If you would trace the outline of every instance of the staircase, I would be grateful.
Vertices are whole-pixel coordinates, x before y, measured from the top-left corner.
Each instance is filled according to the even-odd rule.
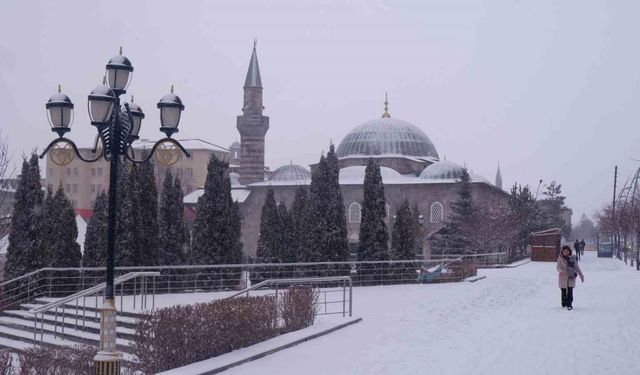
[[[39,315],[36,323],[36,316],[28,310],[39,307],[56,300],[55,298],[37,298],[27,303],[23,303],[17,308],[0,312],[0,346],[17,352],[40,345],[42,335],[42,345],[61,346],[88,345],[98,347],[100,342],[100,313],[95,307],[79,306],[70,303],[62,305],[57,309],[57,313],[53,310],[42,314],[42,321]],[[124,354],[125,360],[131,356],[130,343],[134,335],[136,320],[140,314],[128,312],[118,312],[117,319],[117,348]]]

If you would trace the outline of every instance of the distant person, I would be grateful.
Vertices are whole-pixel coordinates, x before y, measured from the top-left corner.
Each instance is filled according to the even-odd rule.
[[[578,258],[579,261],[580,253],[580,242],[576,239],[573,246],[576,252],[576,255]]]
[[[568,310],[572,310],[573,294],[573,289],[576,284],[576,278],[578,275],[583,283],[584,281],[584,277],[581,271],[576,258],[572,253],[571,247],[564,245],[562,249],[557,261],[557,270],[559,274],[559,287],[561,288],[562,308],[566,307]]]
[[[583,238],[580,242],[580,247],[581,255],[584,255],[584,252],[586,244]]]

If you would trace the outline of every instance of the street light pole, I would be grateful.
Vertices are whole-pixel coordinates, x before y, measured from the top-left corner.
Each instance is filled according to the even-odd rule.
[[[63,94],[59,86],[57,94],[53,95],[46,104],[51,130],[60,136],[48,145],[40,156],[42,158],[53,149],[57,151],[49,154],[52,161],[59,165],[67,165],[72,161],[74,155],[84,162],[97,162],[103,158],[110,162],[108,224],[106,264],[106,280],[103,304],[101,308],[100,333],[100,348],[94,359],[96,375],[111,375],[120,374],[121,357],[116,345],[116,318],[117,314],[114,297],[114,280],[116,247],[117,205],[117,194],[119,167],[119,161],[121,157],[136,163],[142,163],[147,161],[158,152],[169,150],[171,157],[156,157],[156,161],[165,166],[174,165],[178,160],[174,149],[178,149],[189,158],[189,152],[177,141],[170,137],[178,131],[178,126],[184,106],[180,98],[173,93],[173,86],[170,94],[163,96],[156,106],[160,109],[161,126],[159,130],[167,136],[155,143],[148,155],[140,160],[135,159],[132,150],[132,143],[137,140],[142,120],[145,116],[140,107],[132,101],[121,106],[120,96],[125,93],[133,70],[131,63],[122,53],[120,48],[120,54],[112,58],[106,66],[107,72],[102,85],[95,88],[88,97],[88,108],[92,126],[96,127],[98,134],[96,146],[91,152],[99,154],[94,158],[85,158],[79,151],[74,142],[63,136],[70,131],[74,106],[69,97]],[[98,146],[99,141],[103,146],[101,151]]]

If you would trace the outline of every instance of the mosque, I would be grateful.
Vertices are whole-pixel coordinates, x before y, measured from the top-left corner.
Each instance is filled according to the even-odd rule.
[[[336,150],[340,168],[339,180],[345,208],[348,231],[348,238],[353,254],[357,248],[363,196],[363,185],[365,168],[369,159],[373,158],[380,164],[387,205],[387,221],[391,227],[394,214],[405,196],[412,205],[417,204],[421,215],[420,239],[423,244],[423,257],[429,260],[431,253],[430,239],[443,225],[450,213],[449,203],[458,198],[458,190],[455,185],[465,168],[449,161],[441,160],[434,144],[420,128],[408,122],[391,117],[386,97],[384,111],[380,117],[366,121],[352,129],[339,143]],[[242,238],[245,254],[255,256],[259,234],[261,211],[268,189],[273,188],[277,202],[283,201],[290,208],[298,187],[310,185],[311,177],[310,169],[304,166],[292,164],[282,166],[269,173],[264,163],[265,149],[265,137],[269,128],[269,117],[263,115],[262,85],[255,44],[244,84],[244,100],[242,114],[237,117],[237,126],[240,136],[240,142],[235,142],[230,146],[229,160],[232,170],[232,198],[240,203],[242,219]],[[485,178],[472,173],[472,193],[474,201],[496,207],[506,202],[508,196],[503,189],[499,167],[494,185]],[[204,191],[199,189],[185,196],[185,204],[193,208]]]

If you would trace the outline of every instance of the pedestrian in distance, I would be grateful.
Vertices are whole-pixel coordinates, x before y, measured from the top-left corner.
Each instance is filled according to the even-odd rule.
[[[584,282],[584,277],[578,264],[577,258],[573,255],[570,247],[565,245],[562,249],[557,261],[557,268],[559,279],[559,286],[561,290],[561,297],[562,307],[571,310],[573,309],[572,305],[573,301],[573,290],[576,285],[576,279],[579,275],[581,282]]]
[[[580,250],[582,257],[584,254],[584,252],[586,244],[583,238],[580,242]]]
[[[576,252],[576,256],[579,261],[580,255],[580,243],[578,239],[576,239],[573,245]]]

